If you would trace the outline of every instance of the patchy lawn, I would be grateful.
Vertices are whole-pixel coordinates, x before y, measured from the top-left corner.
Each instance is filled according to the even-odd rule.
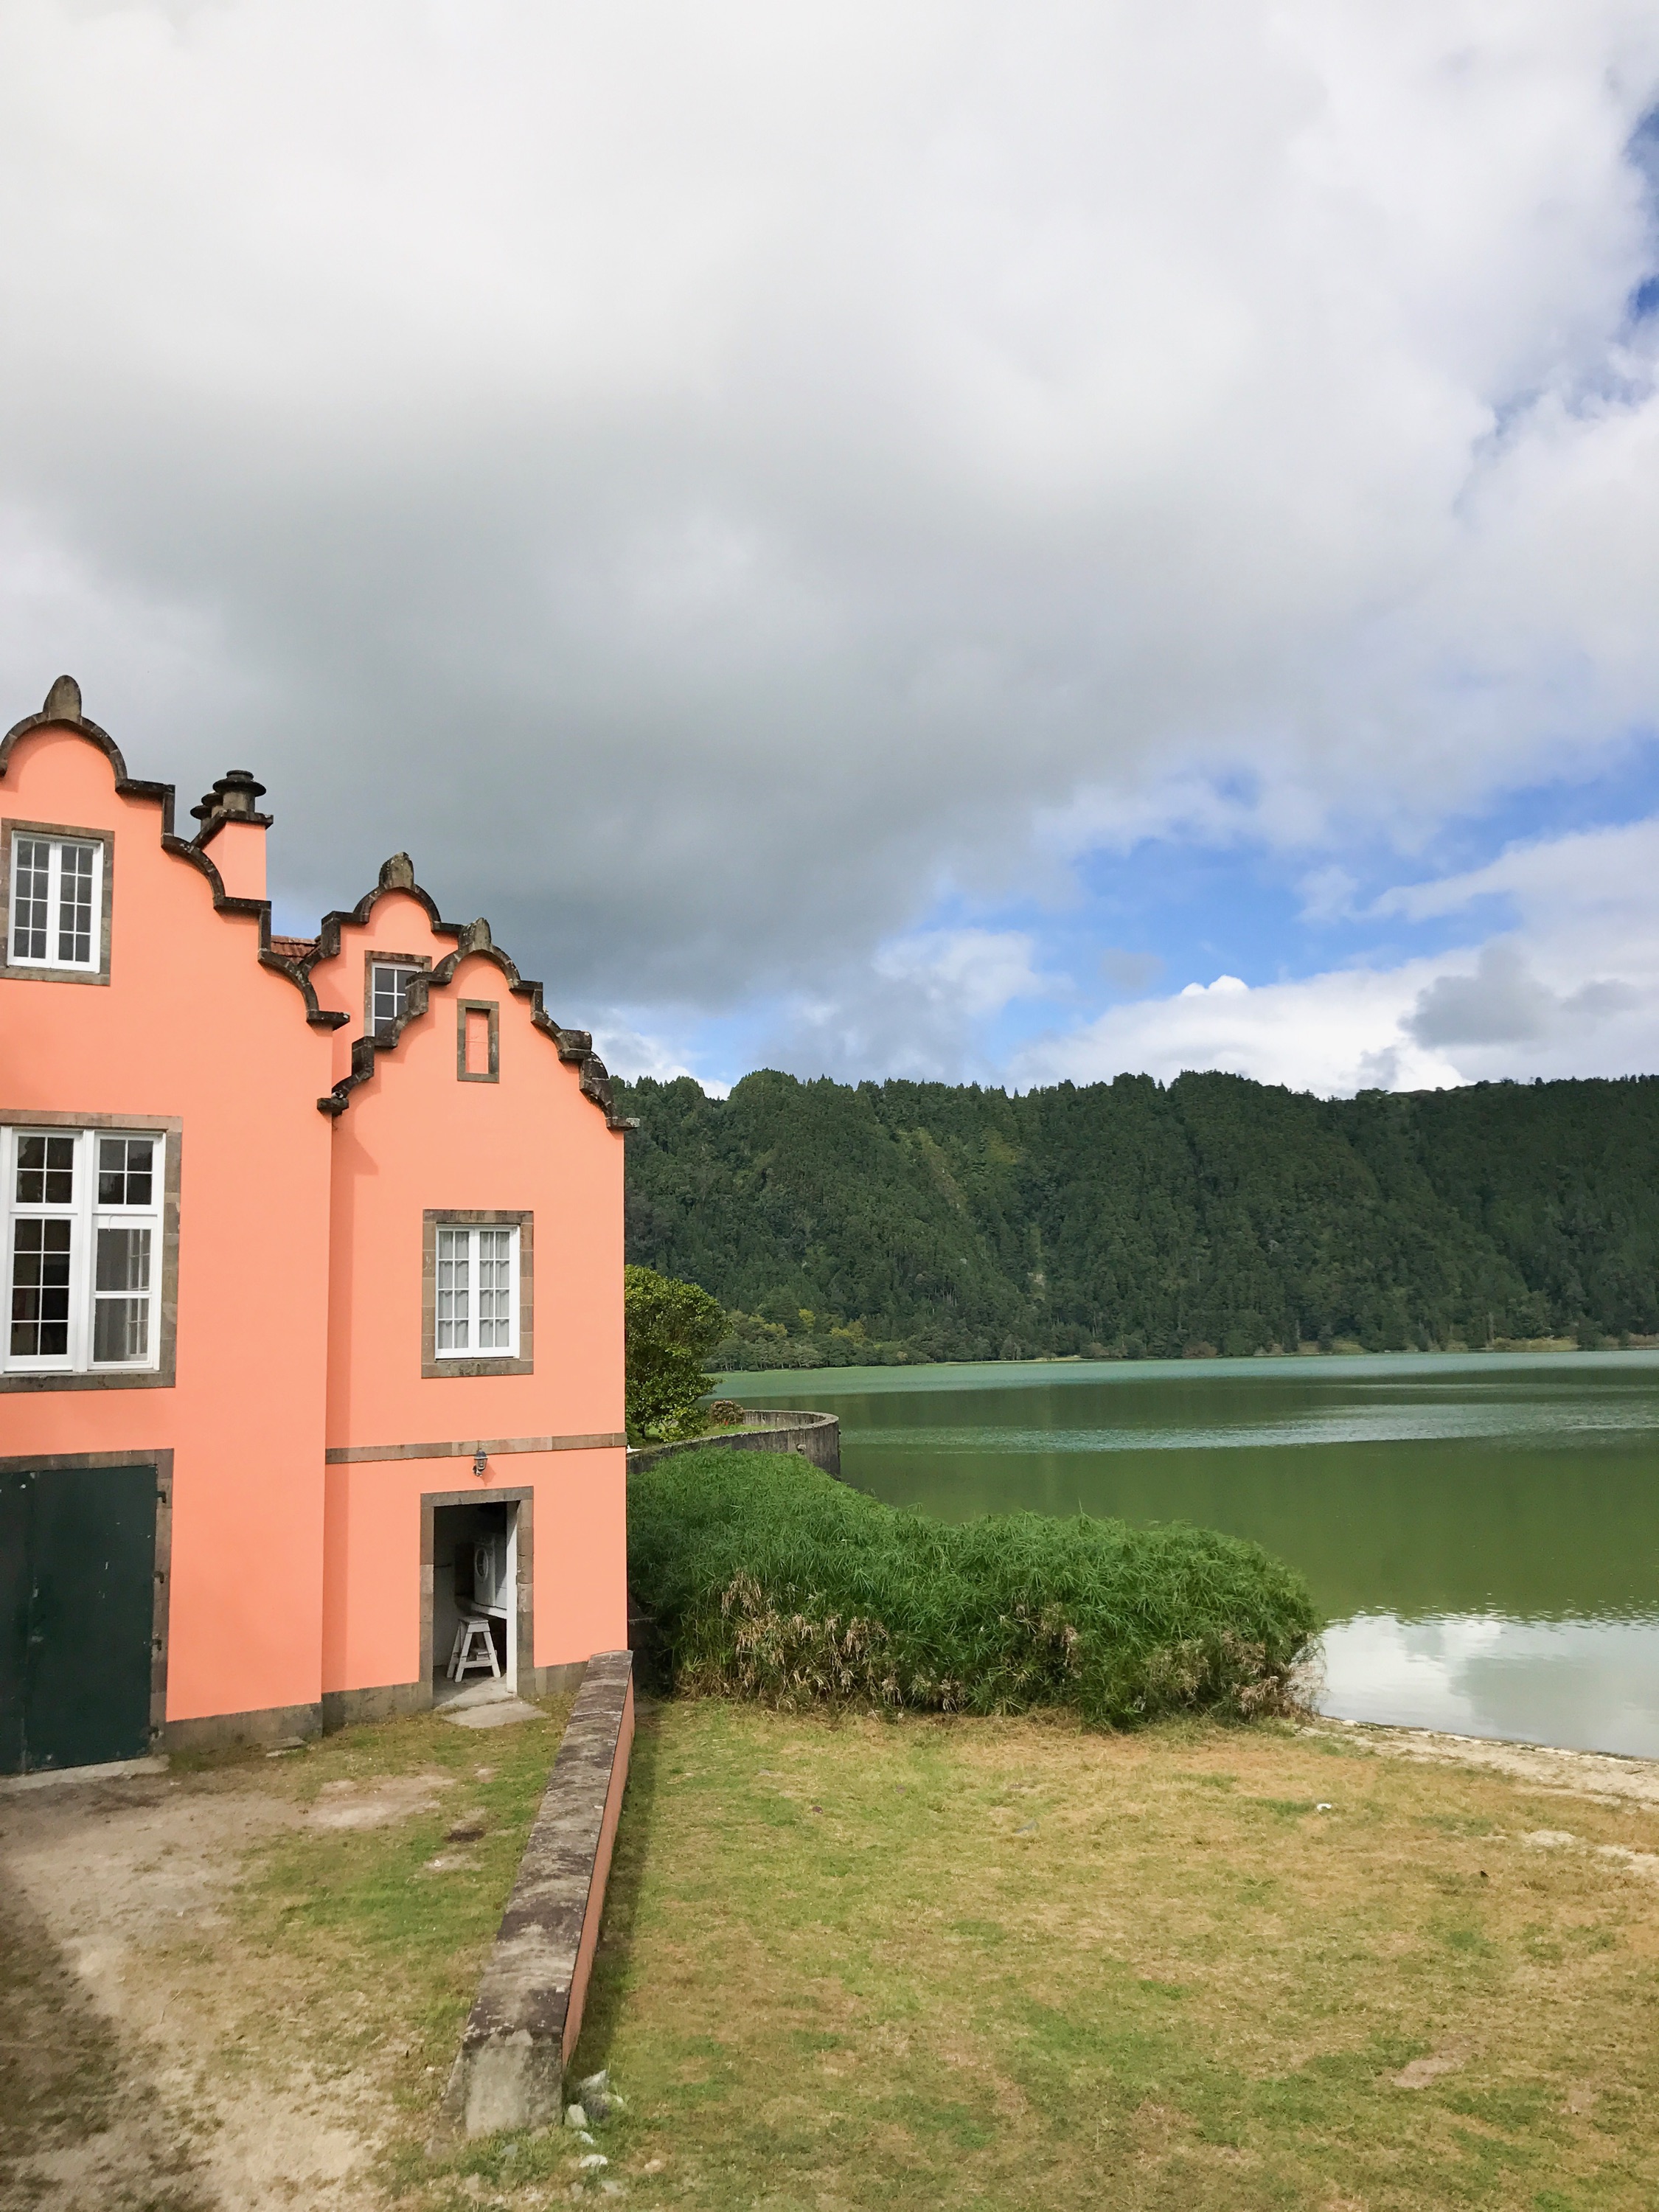
[[[710,1701],[645,1706],[578,2074],[608,2066],[629,2108],[595,2133],[608,2166],[581,2178],[569,2133],[428,2148],[439,2093],[557,1739],[547,1723],[473,1734],[428,1717],[349,1732],[301,1755],[0,1798],[0,2170],[4,2206],[231,2212],[333,2205],[436,2212],[623,2194],[635,2206],[843,2212],[868,2208],[1384,2209],[1650,2207],[1659,2199],[1659,1769],[1496,1752],[1493,1765],[1403,1756],[1425,1741],[1362,1729],[1164,1726],[1130,1738],[1090,1735],[1068,1722],[790,1717]]]
[[[1170,1726],[1115,1739],[1054,1722],[817,1722],[712,1703],[660,1707],[646,1717],[580,2069],[608,2063],[632,2106],[605,2146],[638,2203],[787,2207],[1227,2208],[1651,2207],[1659,2197],[1659,1804],[1572,1797],[1501,1772],[1377,1754],[1364,1731]],[[1606,1778],[1565,1759],[1540,1771]]]
[[[171,1773],[0,1792],[0,2205],[64,2212],[245,2212],[380,2203],[386,2163],[425,2136],[569,1707],[550,1702],[546,1719],[476,1732],[428,1717],[344,1731],[301,1753],[176,1763]]]

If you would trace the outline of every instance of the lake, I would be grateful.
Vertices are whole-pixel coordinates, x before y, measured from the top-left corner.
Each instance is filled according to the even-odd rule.
[[[1115,1516],[1139,1524],[1180,1519],[1253,1538],[1304,1571],[1327,1618],[1321,1708],[1340,1717],[1659,1758],[1659,1352],[1340,1357],[1188,1362],[1002,1364],[732,1375],[724,1386],[748,1404],[817,1407],[841,1416],[845,1476],[886,1502],[953,1520],[1014,1510]]]

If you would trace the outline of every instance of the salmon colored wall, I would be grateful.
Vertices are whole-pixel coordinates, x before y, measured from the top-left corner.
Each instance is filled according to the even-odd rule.
[[[161,850],[160,806],[116,794],[112,765],[93,742],[58,726],[21,738],[0,787],[0,816],[114,831],[110,986],[15,979],[0,981],[0,1114],[43,1110],[179,1116],[182,1123],[177,1387],[3,1393],[0,1407],[6,1455],[171,1449],[175,1452],[168,1718],[315,1703],[319,1694],[326,1304],[319,1262],[327,1238],[330,1126],[313,1102],[330,1083],[331,1037],[306,1022],[304,1003],[289,981],[258,965],[257,921],[215,912],[210,882],[191,864]]]
[[[322,1637],[322,1686],[325,1692],[414,1681],[419,1675],[422,1490],[458,1487],[469,1462],[394,1462],[329,1467],[325,1474],[326,1563]]]
[[[591,1100],[493,958],[471,954],[376,1060],[374,1074],[355,1090],[334,1130],[328,1443],[332,1448],[623,1432],[625,1425],[622,1314],[623,1140]],[[420,1579],[406,1565],[418,1553],[420,1494],[470,1486],[468,1459],[362,1463],[331,1468],[325,1688],[372,1688],[412,1680],[418,1672]],[[502,1455],[491,1464],[492,1484],[535,1486],[535,1649],[520,1661],[542,1667],[626,1644],[625,1452],[613,1449]],[[425,1210],[523,1208],[533,1212],[533,1373],[489,1376],[422,1376],[422,1260]],[[352,1033],[362,1034],[366,954],[377,951],[447,958],[455,940],[435,935],[418,900],[392,891],[377,901],[368,924],[343,927],[339,955],[313,970],[319,1000],[353,1014]],[[492,1085],[457,1079],[458,1001],[493,1000],[499,1007],[499,1080]]]
[[[259,964],[258,920],[216,912],[209,878],[161,846],[159,805],[118,795],[106,754],[74,730],[53,726],[19,738],[0,789],[0,831],[7,816],[113,832],[111,985],[0,980],[0,1110],[175,1116],[183,1122],[176,1387],[0,1393],[0,1453],[174,1452],[168,1719],[314,1705],[323,1692],[410,1682],[419,1668],[421,1493],[470,1487],[470,1458],[368,1462],[325,1469],[324,1448],[623,1431],[623,1144],[491,957],[471,953],[332,1118],[317,1109],[363,1029],[364,955],[374,949],[447,959],[456,940],[434,934],[420,899],[390,891],[313,975],[319,1002],[349,1015],[343,1030],[313,1026],[291,981]],[[626,1644],[625,1453],[605,1449],[499,1455],[479,1486],[534,1488],[534,1647],[522,1664],[560,1664]],[[534,1372],[529,1376],[422,1377],[422,1211],[477,1206],[534,1212]],[[492,1000],[500,1008],[500,1082],[457,1080],[456,1001]],[[234,823],[206,848],[234,896],[263,892],[264,831]]]
[[[368,925],[342,924],[340,953],[313,969],[312,981],[320,1005],[348,1014],[348,1024],[335,1033],[336,1079],[349,1072],[351,1040],[366,1033],[364,1014],[368,960],[371,954],[412,956],[435,963],[455,951],[454,938],[436,936],[422,901],[402,891],[387,891],[376,899]]]
[[[424,1492],[468,1491],[485,1503],[501,1488],[533,1490],[534,1653],[520,1652],[520,1664],[546,1666],[585,1661],[594,1652],[626,1645],[625,1452],[613,1449],[503,1455],[489,1462],[486,1480],[475,1483],[467,1458],[369,1462],[331,1466],[326,1475],[327,1574],[323,1637],[323,1688],[328,1692],[409,1683],[419,1679],[421,1500]]]
[[[620,1432],[624,1425],[622,1309],[623,1140],[579,1088],[577,1070],[561,1062],[552,1040],[532,1029],[529,1006],[508,996],[501,974],[486,957],[465,960],[447,989],[433,989],[429,1012],[408,1023],[394,1050],[378,1054],[375,1075],[356,1091],[335,1127],[332,1330],[328,1419],[330,1446],[556,1433]],[[529,1208],[534,1218],[534,1374],[527,1376],[422,1378],[421,1264],[425,1209]],[[460,1082],[456,1071],[456,1000],[495,999],[501,1006],[500,1083]]]
[[[557,1665],[586,1659],[594,1652],[627,1648],[626,1453],[623,1448],[494,1462],[494,1478],[503,1484],[523,1480],[516,1470],[528,1463],[538,1466],[535,1532],[536,1664]]]
[[[216,868],[228,896],[263,900],[267,896],[266,831],[263,826],[232,819],[223,822],[204,849]]]

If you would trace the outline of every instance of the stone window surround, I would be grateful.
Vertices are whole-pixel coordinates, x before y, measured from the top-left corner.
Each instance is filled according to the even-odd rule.
[[[108,987],[110,981],[114,831],[39,822],[8,816],[0,818],[0,980],[17,980]],[[10,927],[12,854],[15,837],[21,834],[102,846],[102,864],[100,963],[96,970],[61,968],[12,962]]]
[[[151,1649],[152,1655],[149,1709],[149,1731],[152,1747],[159,1748],[165,1735],[169,1638],[173,1449],[141,1449],[58,1455],[36,1454],[0,1458],[0,1474],[50,1474],[58,1470],[153,1466],[157,1491]]]
[[[464,998],[457,1002],[458,1035],[457,1079],[465,1082],[498,1083],[499,1079],[500,1002]],[[471,1013],[483,1013],[488,1016],[488,1071],[470,1071],[467,1066],[467,1018]]]
[[[76,1113],[0,1107],[0,1125],[22,1129],[105,1129],[140,1133],[151,1131],[166,1134],[161,1214],[161,1278],[159,1309],[160,1340],[157,1367],[140,1371],[111,1370],[70,1374],[60,1372],[0,1374],[0,1393],[172,1388],[175,1382],[182,1124],[177,1117],[103,1113]]]
[[[428,972],[434,964],[431,956],[375,950],[364,951],[364,1004],[363,1034],[373,1037],[379,1034],[374,1016],[374,970],[376,966],[399,967],[420,972]],[[403,1024],[380,1025],[392,1030],[394,1035],[400,1031]]]
[[[421,1374],[426,1379],[527,1375],[533,1371],[533,1211],[500,1209],[426,1209],[422,1214]],[[517,1357],[483,1355],[472,1358],[437,1358],[435,1345],[436,1273],[436,1232],[440,1226],[500,1226],[519,1228],[519,1346]]]

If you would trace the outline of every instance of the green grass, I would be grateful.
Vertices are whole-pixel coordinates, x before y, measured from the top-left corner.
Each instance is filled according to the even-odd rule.
[[[595,2130],[608,2167],[585,2178],[569,2132],[434,2142],[444,2080],[557,1741],[557,1718],[476,1735],[428,1716],[347,1731],[287,1760],[252,1757],[180,1775],[154,1794],[206,1822],[252,1795],[290,1823],[247,1845],[235,1820],[223,1832],[243,1875],[210,1915],[155,1934],[132,1963],[166,1996],[167,2046],[122,2050],[20,1900],[0,1897],[0,1987],[16,2107],[0,2113],[0,2144],[52,2152],[114,2119],[131,2150],[121,2191],[0,2200],[185,2211],[241,2199],[206,2186],[203,2134],[242,2100],[296,2135],[335,2115],[360,2132],[365,2156],[334,2203],[408,2212],[526,2211],[623,2187],[636,2212],[1648,2212],[1659,2199],[1659,1893],[1638,1868],[1595,1848],[1654,1849],[1655,1809],[1541,1790],[1495,1772],[1377,1755],[1366,1735],[1177,1717],[1112,1735],[1054,1711],[1006,1717],[775,1711],[726,1698],[644,1700],[575,2075],[607,2066],[628,2109]],[[385,1825],[331,1829],[301,1815],[402,1793]],[[1521,1840],[1545,1827],[1578,1839],[1547,1851]],[[1401,2069],[1435,2061],[1418,2087]]]
[[[546,1723],[474,1733],[431,1717],[348,1730],[326,1739],[283,1778],[313,1809],[326,1810],[331,1790],[350,1793],[416,1776],[434,1778],[430,1808],[368,1828],[305,1828],[282,1837],[258,1853],[239,1899],[240,1941],[264,2006],[273,1987],[292,1984],[308,2064],[335,2073],[368,2063],[408,2106],[425,2108],[434,2077],[446,2075],[552,1765],[569,1700],[552,1704]]]
[[[1069,1705],[1091,1721],[1121,1727],[1182,1710],[1245,1717],[1286,1708],[1296,1662],[1320,1622],[1304,1581],[1254,1544],[1184,1526],[1147,1529],[1081,1516],[1064,1522],[1034,1515],[997,1516],[957,1527],[887,1508],[791,1455],[714,1451],[683,1455],[635,1471],[629,1481],[629,1585],[658,1623],[674,1680],[682,1687],[756,1698],[782,1707],[823,1703],[992,1714]]]
[[[1594,1843],[1651,1844],[1651,1811],[1547,1797],[1498,1775],[1346,1752],[1278,1722],[1248,1730],[1181,1719],[1109,1737],[1059,1716],[1000,1720],[783,1714],[710,1698],[645,1707],[578,2070],[606,2065],[630,2102],[600,2143],[641,2212],[685,2203],[720,2212],[981,2206],[995,2212],[1244,2212],[1647,2211],[1659,2198],[1659,2147],[1649,2119],[1659,2087],[1659,1949],[1652,1887],[1584,1850],[1541,1854],[1517,1840],[1531,1826],[1565,1826]],[[1449,2062],[1420,2088],[1395,2079],[1413,2059]]]

